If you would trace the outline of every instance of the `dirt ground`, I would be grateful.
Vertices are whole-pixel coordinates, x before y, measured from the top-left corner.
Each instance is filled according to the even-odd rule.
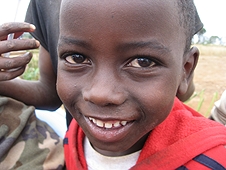
[[[201,107],[200,111],[203,115],[208,116],[212,107],[211,101],[214,99],[214,94],[217,93],[217,96],[214,101],[215,101],[220,98],[220,97],[224,90],[226,90],[226,56],[200,56],[198,64],[195,71],[195,75],[194,80],[196,88],[195,93],[195,94],[199,94],[203,90],[204,90],[203,94],[203,98],[201,95],[198,95],[190,100],[187,104],[196,110],[198,106],[200,101],[203,99],[203,103]]]

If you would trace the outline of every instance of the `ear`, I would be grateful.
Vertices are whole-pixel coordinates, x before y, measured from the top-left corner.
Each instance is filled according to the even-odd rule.
[[[181,82],[178,88],[177,94],[180,95],[185,95],[190,97],[192,94],[194,90],[193,78],[194,76],[194,71],[198,61],[199,55],[199,51],[197,47],[192,47],[187,53],[186,52],[184,56],[183,69],[183,74]]]

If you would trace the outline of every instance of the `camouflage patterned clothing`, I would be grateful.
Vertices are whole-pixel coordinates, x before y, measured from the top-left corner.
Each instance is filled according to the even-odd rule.
[[[24,105],[23,103],[17,101],[10,98],[0,96],[0,170],[16,169],[19,170],[34,170],[59,169],[63,169],[64,165],[64,160],[62,139],[52,130],[50,126],[38,119],[36,117],[34,113],[34,107]]]

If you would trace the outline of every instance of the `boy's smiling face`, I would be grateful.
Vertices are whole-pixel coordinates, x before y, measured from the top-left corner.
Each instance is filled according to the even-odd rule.
[[[149,132],[163,121],[168,115],[172,107],[177,90],[186,91],[186,78],[189,74],[189,69],[194,66],[186,66],[186,57],[183,57],[186,37],[183,28],[179,27],[178,11],[176,3],[171,0],[146,0],[142,1],[132,0],[119,1],[101,0],[64,0],[62,6],[60,25],[60,34],[58,51],[59,55],[57,89],[60,97],[66,107],[77,121],[96,150],[105,155],[114,156],[127,154],[135,151],[141,149]]]

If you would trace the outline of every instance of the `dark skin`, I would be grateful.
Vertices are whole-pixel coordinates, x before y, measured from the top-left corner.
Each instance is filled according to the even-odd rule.
[[[13,50],[23,50],[36,48],[40,45],[37,41],[33,40],[23,40],[23,43],[19,43],[22,41],[20,40],[16,40],[6,41],[7,37],[7,36],[10,32],[14,32],[15,33],[14,37],[17,38],[24,32],[30,32],[34,31],[35,28],[28,24],[16,24],[14,23],[17,27],[20,27],[20,30],[14,29],[14,27],[11,27],[10,24],[14,24],[12,23],[7,23],[9,24],[5,24],[1,25],[0,30],[0,41],[1,39],[0,48],[0,54],[1,54],[12,51]],[[25,53],[22,57],[19,56],[15,58],[9,58],[1,56],[0,68],[3,70],[0,73],[0,81],[4,81],[12,79],[24,72],[26,66],[29,62],[30,61],[32,56],[31,53]]]
[[[66,107],[76,120],[83,130],[93,146],[99,153],[109,156],[117,156],[129,154],[141,149],[145,142],[148,134],[168,116],[173,105],[176,93],[185,94],[188,88],[188,83],[197,62],[199,54],[198,49],[194,47],[185,53],[184,50],[186,37],[183,28],[179,26],[179,21],[177,8],[172,1],[160,1],[156,0],[138,1],[133,0],[128,1],[90,0],[64,0],[62,6],[59,45],[58,49],[59,55],[57,83],[58,94],[62,101]]]
[[[24,32],[32,32],[36,28],[27,23],[7,23],[0,26],[0,54],[13,51],[22,50],[34,49],[39,47],[39,63],[40,79],[37,81],[28,81],[20,79],[13,79],[19,76],[24,72],[26,66],[31,59],[32,55],[31,53],[27,53],[17,57],[11,58],[0,57],[0,69],[5,69],[0,72],[0,95],[8,96],[23,102],[28,105],[32,105],[40,109],[54,110],[58,108],[62,104],[57,94],[56,89],[56,75],[53,70],[50,56],[47,50],[41,46],[40,46],[39,42],[33,39],[16,39],[18,37]],[[11,33],[15,33],[15,40],[10,40],[6,41],[7,35]]]
[[[187,101],[192,95],[194,93],[195,89],[195,85],[193,80],[194,76],[194,73],[189,77],[188,82],[188,88],[186,93],[184,94],[177,93],[177,97],[183,102]]]

